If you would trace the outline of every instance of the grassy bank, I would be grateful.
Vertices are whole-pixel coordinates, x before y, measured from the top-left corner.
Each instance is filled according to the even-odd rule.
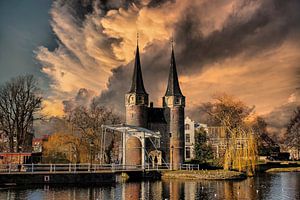
[[[272,168],[267,170],[266,172],[270,173],[273,172],[271,173],[276,172],[300,172],[300,167],[288,167],[284,168]]]
[[[191,171],[180,170],[176,171],[168,171],[163,173],[162,176],[163,179],[186,179],[195,180],[199,179],[210,180],[232,180],[245,179],[246,177],[247,176],[243,173],[234,171],[220,170],[199,170]]]

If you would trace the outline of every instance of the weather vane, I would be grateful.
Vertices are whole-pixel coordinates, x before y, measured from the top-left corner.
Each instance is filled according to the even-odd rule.
[[[137,46],[139,43],[139,32],[137,32]]]

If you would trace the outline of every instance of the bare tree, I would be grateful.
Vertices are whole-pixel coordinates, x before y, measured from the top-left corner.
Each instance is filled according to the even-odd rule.
[[[218,94],[213,96],[214,102],[210,102],[202,104],[200,111],[208,116],[206,121],[211,125],[225,127],[226,133],[226,144],[225,155],[223,155],[224,161],[224,169],[236,169],[240,171],[247,171],[248,174],[254,174],[254,172],[257,156],[257,147],[256,142],[254,138],[255,136],[252,127],[249,123],[254,111],[254,107],[248,107],[245,103],[226,94]]]
[[[65,128],[59,132],[52,135],[52,140],[47,142],[46,152],[60,151],[68,149],[69,153],[68,157],[71,158],[72,162],[85,162],[93,160],[96,160],[94,155],[100,151],[100,149],[105,150],[103,153],[106,159],[109,160],[109,154],[112,149],[110,134],[106,139],[106,150],[104,147],[101,140],[102,132],[102,124],[117,124],[121,122],[119,117],[115,114],[109,109],[93,101],[89,107],[82,106],[78,106],[73,109],[68,110],[65,117],[61,120],[65,121]],[[54,142],[61,144],[61,148],[51,148],[55,146]],[[63,135],[63,137],[55,137],[55,135]],[[62,140],[64,141],[57,141]]]
[[[249,107],[243,102],[229,95],[224,93],[219,93],[221,94],[217,94],[213,95],[213,102],[211,102],[203,103],[200,107],[200,112],[202,115],[206,115],[206,123],[211,125],[228,127],[229,129],[236,128],[242,126],[247,119],[248,118],[253,114],[254,108],[255,107]]]
[[[37,93],[38,89],[36,85],[36,81],[32,75],[28,75],[26,76],[20,76],[12,79],[0,87],[0,129],[4,132],[5,136],[9,139],[9,151],[12,152],[17,151],[15,152],[25,151],[29,144],[32,137],[32,125],[34,120],[37,119],[36,114],[41,109],[42,97],[38,96]]]
[[[102,126],[104,124],[115,124],[120,123],[120,118],[116,115],[110,110],[105,107],[101,106],[93,100],[89,108],[82,106],[77,107],[72,111],[68,117],[69,120],[72,125],[74,132],[78,137],[80,145],[85,146],[88,151],[91,151],[90,146],[93,142],[93,152],[99,152],[101,147]]]
[[[294,148],[297,150],[297,156],[299,159],[300,151],[300,105],[295,111],[294,115],[291,119],[287,127],[287,135],[286,142],[285,142],[289,147]]]

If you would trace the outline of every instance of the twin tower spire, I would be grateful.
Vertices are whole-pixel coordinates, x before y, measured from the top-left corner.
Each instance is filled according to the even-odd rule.
[[[178,78],[175,59],[173,43],[172,45],[172,49],[170,65],[168,83],[167,89],[165,95],[166,96],[183,96],[183,95],[180,88]],[[140,59],[139,51],[139,47],[137,43],[137,45],[135,59],[133,76],[132,79],[132,84],[129,93],[146,94],[147,94],[143,82]]]

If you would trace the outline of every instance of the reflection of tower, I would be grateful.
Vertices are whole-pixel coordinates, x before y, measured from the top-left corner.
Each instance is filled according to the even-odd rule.
[[[175,200],[182,199],[184,196],[184,185],[185,183],[175,180],[171,180],[173,181],[170,181],[170,200]]]
[[[138,200],[140,199],[141,183],[137,182],[136,183],[132,182],[133,183],[128,183],[124,184],[123,190],[125,190],[123,194],[126,195],[124,196],[126,197],[121,199]]]
[[[170,163],[172,164],[172,168],[178,169],[180,163],[182,163],[184,159],[184,117],[185,97],[182,93],[180,88],[177,74],[175,58],[174,54],[173,45],[172,46],[172,50],[170,67],[168,83],[167,89],[164,97],[163,98],[163,106],[165,110],[166,119],[168,119],[169,130],[170,134]]]

